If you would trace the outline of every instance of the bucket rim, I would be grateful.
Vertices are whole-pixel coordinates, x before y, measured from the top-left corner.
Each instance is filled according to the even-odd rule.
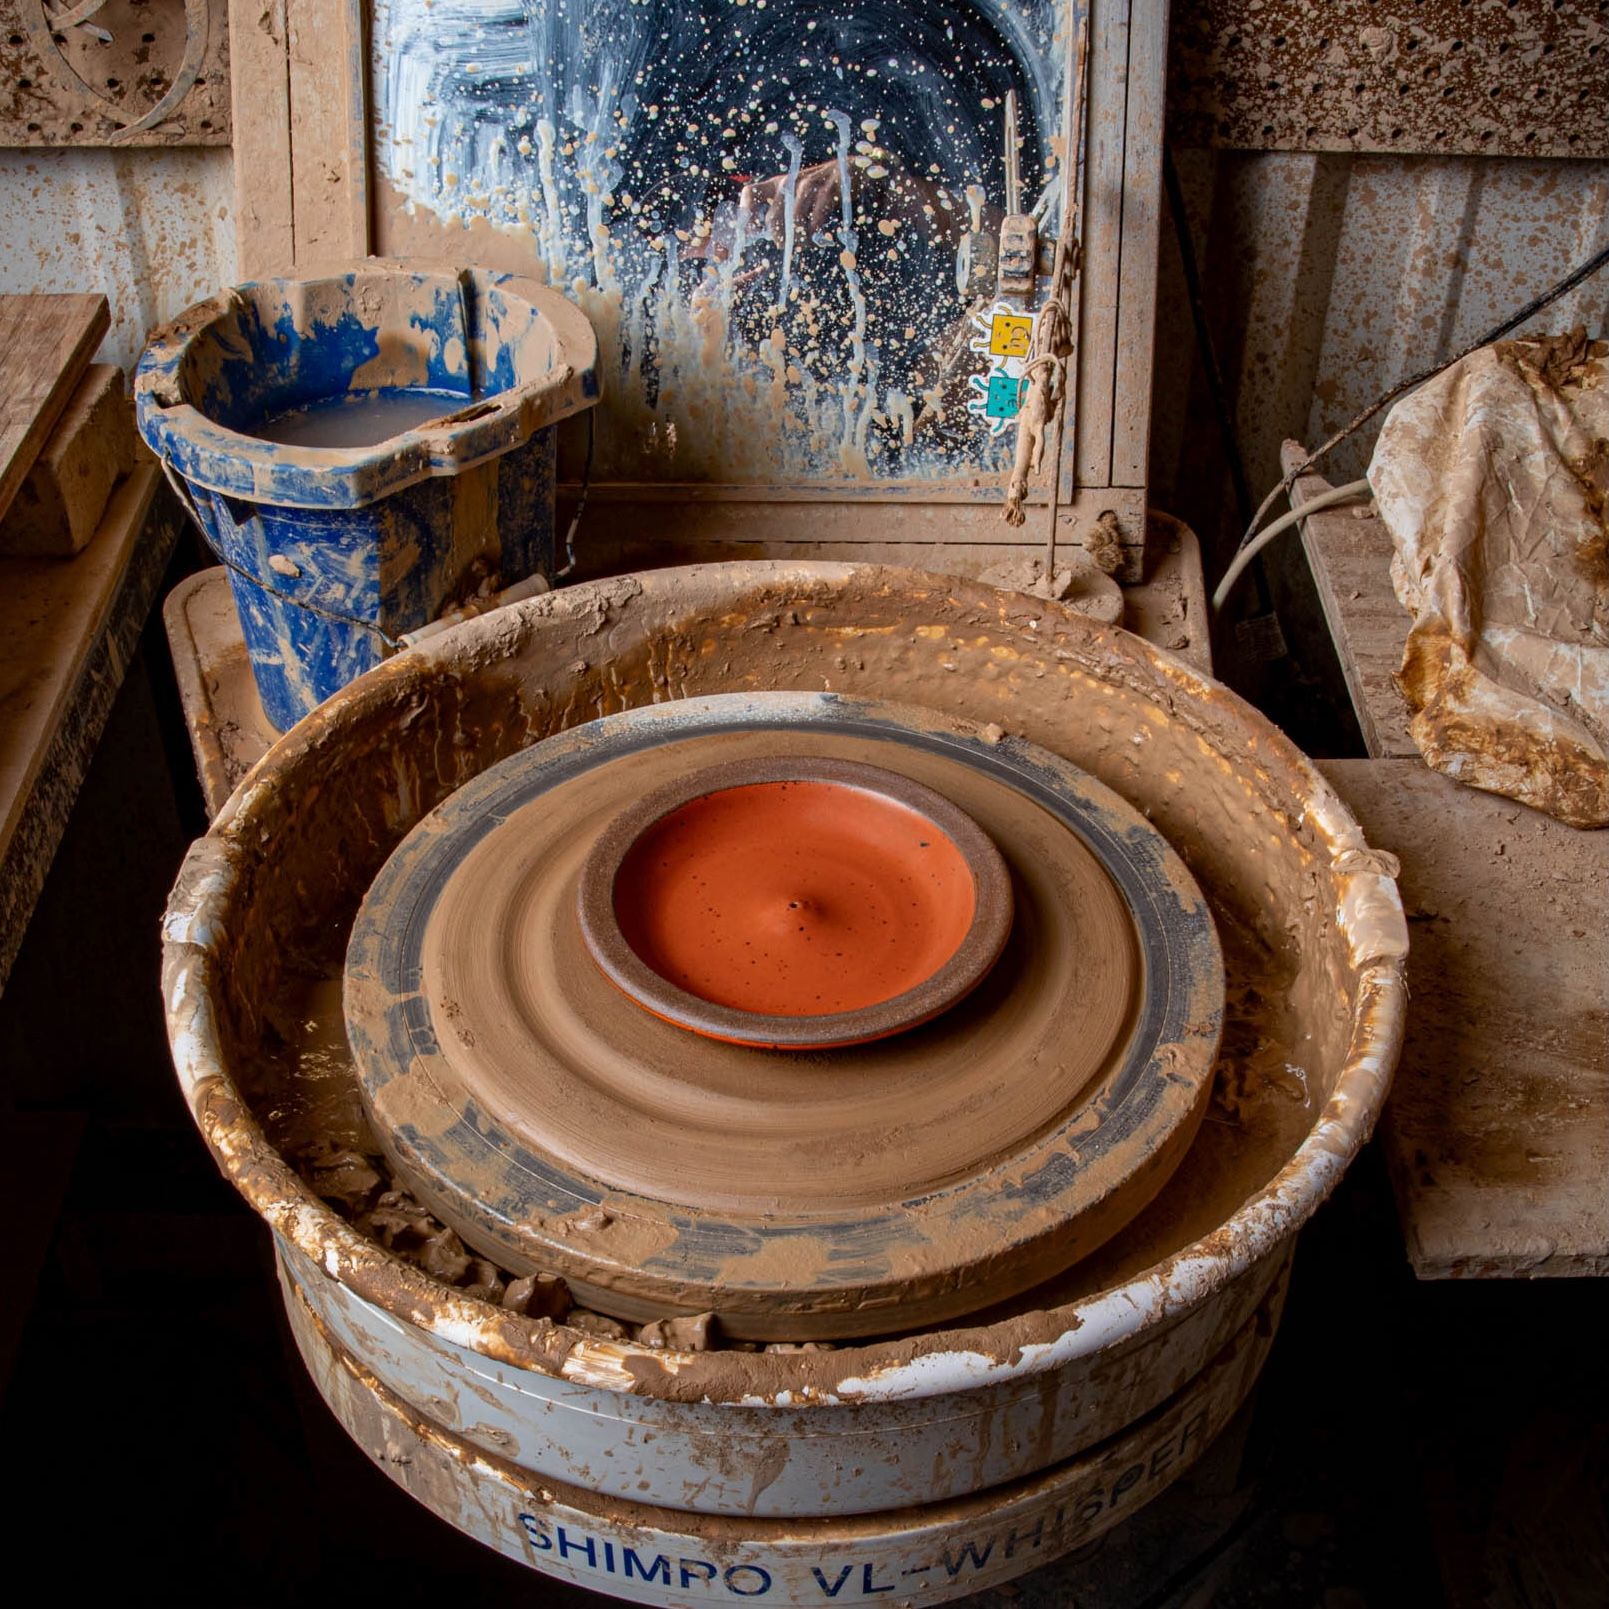
[[[182,479],[214,493],[275,506],[310,509],[359,508],[435,476],[458,474],[525,444],[539,431],[594,406],[600,399],[597,334],[583,311],[559,291],[526,276],[441,261],[408,258],[369,258],[356,262],[249,279],[197,302],[153,333],[137,364],[134,381],[136,424],[145,443]],[[464,406],[376,445],[357,447],[289,447],[219,424],[181,394],[178,372],[198,340],[254,293],[354,286],[362,277],[457,282],[477,297],[492,288],[529,304],[553,330],[563,359],[544,375],[483,398],[464,397]]]
[[[990,1324],[964,1324],[911,1337],[847,1343],[816,1354],[680,1353],[591,1337],[549,1320],[527,1318],[462,1295],[361,1234],[316,1196],[264,1134],[228,1071],[212,999],[223,983],[219,949],[242,860],[257,849],[249,829],[253,798],[267,770],[318,750],[353,705],[394,703],[398,686],[421,665],[506,624],[502,611],[466,623],[360,677],[273,745],[186,857],[163,923],[164,993],[173,1058],[188,1105],[219,1166],[270,1226],[357,1298],[474,1353],[572,1383],[682,1401],[797,1407],[926,1398],[1037,1376],[1180,1318],[1271,1255],[1314,1214],[1373,1131],[1388,1090],[1404,1034],[1408,932],[1391,857],[1374,851],[1332,786],[1278,728],[1222,684],[1133,634],[1036,598],[1041,637],[1048,626],[1109,662],[1114,655],[1150,680],[1157,696],[1208,700],[1245,725],[1259,773],[1282,788],[1327,855],[1335,921],[1356,980],[1346,1056],[1324,1108],[1279,1170],[1215,1229],[1123,1283],[1055,1307]],[[630,577],[642,592],[660,592],[691,572],[740,572],[721,604],[792,585],[818,588],[859,575],[986,599],[1011,597],[981,584],[880,565],[778,560],[680,567]],[[570,587],[510,607],[520,625],[595,611],[621,583],[617,578]]]

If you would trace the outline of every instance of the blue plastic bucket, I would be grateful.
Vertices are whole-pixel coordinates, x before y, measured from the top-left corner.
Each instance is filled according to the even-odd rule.
[[[469,598],[553,569],[555,423],[597,401],[596,338],[583,313],[558,293],[531,281],[483,271],[375,259],[346,272],[308,279],[269,279],[234,287],[186,312],[154,337],[136,372],[138,426],[226,567],[264,710],[281,731],[393,650],[402,636]]]

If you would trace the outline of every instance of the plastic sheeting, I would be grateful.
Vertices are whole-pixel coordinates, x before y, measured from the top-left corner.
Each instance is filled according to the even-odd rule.
[[[1460,781],[1522,801],[1577,827],[1609,825],[1609,366],[1609,345],[1576,333],[1500,343],[1472,355],[1395,405],[1379,437],[1368,475],[1395,547],[1391,573],[1398,598],[1413,616],[1397,681],[1410,707],[1412,736],[1430,766]]]

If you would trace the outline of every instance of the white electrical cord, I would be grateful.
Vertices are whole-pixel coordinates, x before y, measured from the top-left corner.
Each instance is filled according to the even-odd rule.
[[[1237,582],[1255,557],[1278,535],[1310,514],[1369,493],[1370,487],[1368,480],[1364,478],[1324,492],[1293,508],[1261,530],[1238,552],[1213,594],[1212,608],[1215,613],[1220,611]]]
[[[551,583],[540,572],[528,577],[484,598],[473,599],[419,628],[403,634],[399,639],[400,647],[410,648],[466,620],[526,599],[544,594],[551,590]]]

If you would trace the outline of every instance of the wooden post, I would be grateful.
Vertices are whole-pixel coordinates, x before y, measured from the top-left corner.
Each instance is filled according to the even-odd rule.
[[[1088,525],[1107,508],[1117,516],[1124,554],[1121,579],[1138,581],[1143,557],[1152,383],[1169,6],[1165,0],[1090,0],[1090,51],[1079,311],[1076,404],[1061,463],[1063,499],[1078,509],[1063,517],[1057,543],[1083,545]]]
[[[370,246],[367,128],[367,63],[364,0],[230,0],[238,271],[243,277],[367,256]]]

